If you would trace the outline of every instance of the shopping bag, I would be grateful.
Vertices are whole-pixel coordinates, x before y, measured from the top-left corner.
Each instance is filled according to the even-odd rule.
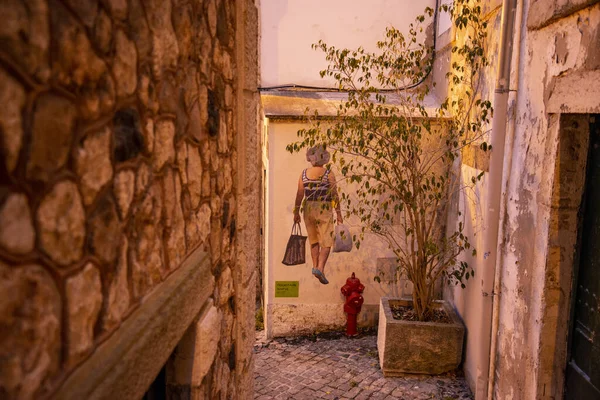
[[[306,243],[307,237],[302,235],[301,228],[299,223],[294,223],[291,234],[287,244],[285,254],[282,263],[289,266],[304,264],[306,261],[305,257],[306,255]]]
[[[335,228],[335,236],[334,241],[333,252],[350,252],[352,248],[352,238],[349,230],[347,226],[343,224],[338,224]]]

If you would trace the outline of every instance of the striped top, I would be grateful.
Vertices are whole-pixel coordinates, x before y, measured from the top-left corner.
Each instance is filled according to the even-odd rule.
[[[306,168],[302,174],[302,178],[304,189],[304,196],[307,201],[332,201],[331,185],[328,178],[330,171],[328,168],[325,172],[320,178],[314,179],[309,179],[306,173]]]

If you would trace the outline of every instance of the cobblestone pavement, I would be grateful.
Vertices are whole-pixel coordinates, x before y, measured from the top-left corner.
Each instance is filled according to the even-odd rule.
[[[456,374],[448,374],[440,376],[415,376],[396,378],[384,378],[379,367],[376,344],[376,335],[372,334],[349,339],[340,334],[323,337],[265,340],[262,332],[257,332],[257,340],[254,347],[255,357],[255,400],[280,399],[306,400],[319,399],[357,399],[383,399],[387,400],[402,399],[408,400],[419,399],[472,399],[473,397],[464,379]]]

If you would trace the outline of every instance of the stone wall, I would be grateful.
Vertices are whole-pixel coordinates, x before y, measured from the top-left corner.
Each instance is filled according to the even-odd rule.
[[[258,209],[258,169],[246,164],[258,163],[257,126],[257,9],[252,1],[150,0],[7,0],[0,3],[0,132],[2,159],[0,166],[0,298],[0,398],[23,399],[52,395],[68,377],[89,359],[100,344],[118,336],[120,327],[151,293],[159,291],[191,253],[207,250],[215,289],[195,324],[214,333],[203,359],[207,366],[199,382],[215,394],[236,396],[235,386],[251,375],[251,344],[253,336],[243,318],[252,320],[256,255],[237,250],[258,240],[258,215],[239,213],[247,207]],[[252,389],[246,384],[237,395]]]

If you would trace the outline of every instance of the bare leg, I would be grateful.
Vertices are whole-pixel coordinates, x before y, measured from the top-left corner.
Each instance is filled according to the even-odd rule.
[[[313,264],[313,268],[318,268],[319,266],[319,256],[320,250],[319,243],[316,243],[311,245],[311,256]]]
[[[317,268],[322,272],[324,272],[324,268],[329,256],[331,247],[321,247],[320,249],[320,253],[318,257],[318,261],[319,263]]]

